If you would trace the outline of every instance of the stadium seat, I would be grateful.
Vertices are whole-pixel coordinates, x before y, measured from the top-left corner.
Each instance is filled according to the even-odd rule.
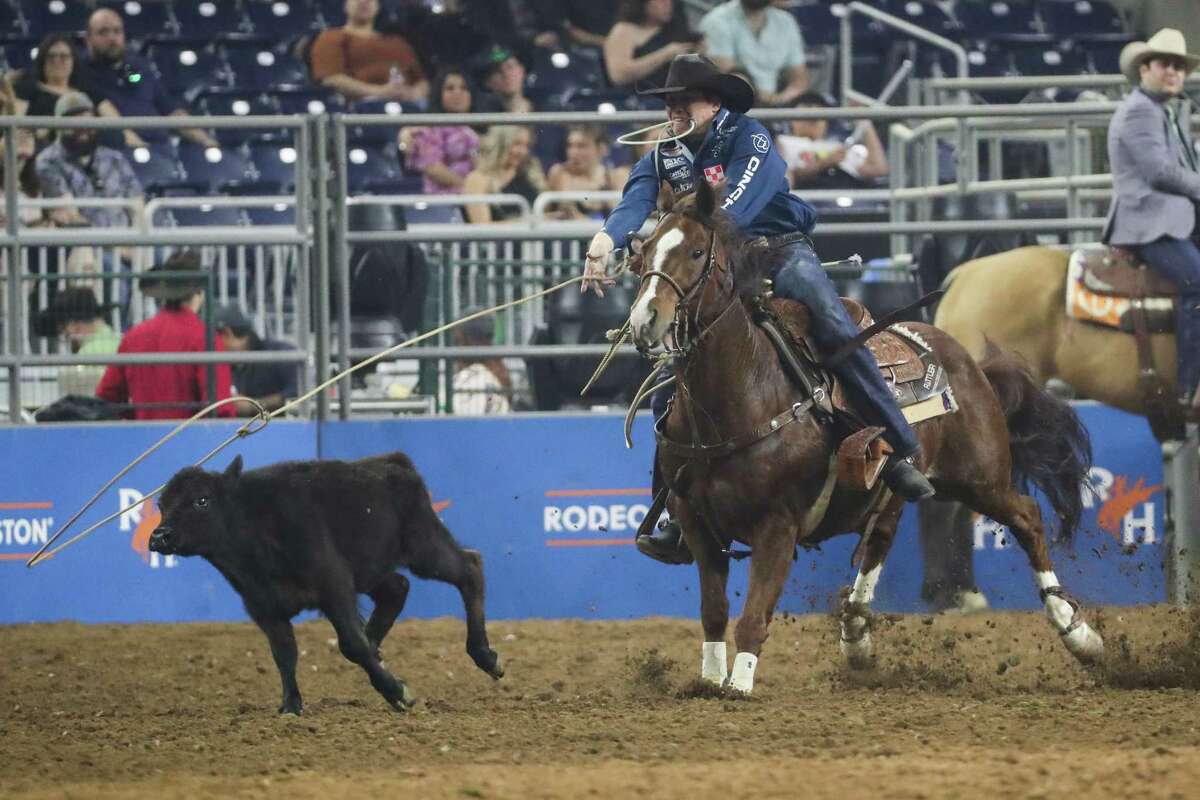
[[[238,148],[231,147],[207,148],[197,143],[185,140],[179,143],[179,159],[184,171],[184,177],[189,181],[204,184],[210,191],[215,191],[225,184],[239,182],[255,177],[255,173],[251,171],[248,159]]]
[[[557,52],[553,53],[539,48],[533,54],[529,68],[529,77],[526,84],[526,93],[536,106],[540,106],[551,97],[561,96],[587,88],[599,88],[605,84],[605,79],[596,61],[578,56],[573,56],[566,52]]]
[[[934,3],[920,2],[916,0],[887,0],[882,10],[936,34],[950,38],[957,38],[961,32],[960,26],[947,12]],[[903,33],[896,31],[897,38],[907,38]]]
[[[155,142],[146,146],[127,150],[125,154],[144,189],[150,193],[157,194],[156,188],[163,185],[177,183],[184,180],[184,171],[179,163],[175,147],[168,142]]]
[[[407,220],[410,225],[417,224],[460,224],[464,221],[461,206],[435,206],[431,205],[423,207],[410,207],[406,209]]]
[[[347,131],[350,140],[366,144],[384,146],[396,143],[399,127],[392,125],[377,125],[363,126],[355,125]],[[419,113],[420,109],[414,106],[406,105],[394,100],[365,100],[354,103],[347,108],[348,113],[396,116],[404,113]]]
[[[320,114],[341,111],[343,104],[340,95],[322,88],[294,84],[278,87],[270,92],[278,104],[281,114]]]
[[[250,224],[241,209],[226,207],[206,207],[196,208],[174,208],[170,210],[176,226],[190,227],[195,226],[243,226]]]
[[[92,8],[83,0],[18,0],[17,6],[28,27],[28,34],[40,38],[52,32],[68,32],[72,33],[84,30]]]
[[[304,66],[287,54],[272,48],[269,43],[261,39],[245,38],[230,38],[221,41],[218,46],[230,67],[232,75],[232,84],[241,89],[265,89],[284,84],[296,84],[308,79]]]
[[[323,25],[304,0],[247,0],[244,5],[246,14],[256,34],[278,40],[292,38],[313,30],[319,30]]]
[[[1027,0],[998,0],[994,2],[968,2],[956,4],[956,12],[963,27],[963,35],[969,39],[984,40],[999,37],[1010,37],[1038,33],[1035,11],[1032,3]]]
[[[195,108],[199,113],[215,116],[271,116],[279,113],[278,105],[271,96],[257,91],[247,91],[217,87],[210,87],[200,94],[195,103]],[[223,145],[237,145],[252,139],[279,133],[285,129],[273,128],[255,128],[253,129],[215,129],[216,138]]]
[[[827,44],[838,44],[840,35],[840,21],[839,16],[835,14],[832,4],[818,0],[810,0],[802,4],[793,6],[792,11],[800,27],[806,45]]]
[[[227,62],[210,48],[195,42],[180,40],[159,40],[149,46],[148,54],[169,94],[183,98],[190,102],[204,89],[215,86],[231,86],[231,75]]]
[[[24,37],[16,37],[0,42],[1,59],[10,70],[22,70],[27,68],[33,63],[34,53],[38,44],[38,40]]]
[[[188,0],[173,4],[173,12],[177,23],[180,36],[188,39],[214,40],[228,34],[248,33],[251,25],[241,13],[240,4],[235,0]]]
[[[279,186],[281,192],[288,193],[293,191],[295,183],[295,168],[297,156],[295,148],[290,139],[276,137],[251,141],[248,145],[249,158],[258,181],[274,183]]]
[[[359,194],[368,191],[368,184],[384,180],[394,180],[400,177],[401,171],[395,148],[386,148],[363,144],[351,144],[347,154],[347,175],[350,194]]]
[[[1106,35],[1120,38],[1127,34],[1120,15],[1113,6],[1103,0],[1042,0],[1040,6],[1040,14],[1047,31],[1063,38],[1085,36],[1092,38]]]
[[[281,206],[250,208],[245,209],[245,215],[251,225],[255,226],[278,225],[295,226],[295,207],[288,205],[279,205]]]
[[[1086,46],[1082,48],[1086,51],[1091,71],[1101,74],[1114,74],[1119,73],[1119,55],[1124,46],[1135,39],[1135,36],[1127,34],[1123,37],[1116,37],[1087,41]]]
[[[177,33],[166,3],[149,0],[107,0],[97,5],[113,10],[123,18],[126,35],[128,39],[140,40],[149,37],[158,37]]]
[[[1051,37],[1044,41],[1028,40],[1007,42],[1006,46],[1010,53],[1015,71],[1020,75],[1035,76],[1077,74],[1086,71],[1088,64],[1085,53],[1077,49],[1066,49]]]

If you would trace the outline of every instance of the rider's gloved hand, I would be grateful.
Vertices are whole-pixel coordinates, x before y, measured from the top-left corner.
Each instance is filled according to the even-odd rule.
[[[603,297],[603,287],[615,284],[615,278],[606,274],[607,263],[614,248],[614,243],[610,235],[603,231],[599,231],[590,242],[586,255],[584,274],[584,279],[581,284],[581,293],[592,288],[598,296]]]

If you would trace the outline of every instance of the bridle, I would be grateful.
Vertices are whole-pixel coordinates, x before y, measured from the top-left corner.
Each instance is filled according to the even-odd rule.
[[[678,296],[674,317],[670,327],[671,339],[674,343],[674,347],[665,344],[665,336],[663,346],[665,355],[681,359],[687,359],[699,344],[738,301],[736,282],[728,265],[717,261],[716,227],[709,229],[708,255],[705,264],[698,277],[685,290],[672,276],[661,270],[650,270],[640,273],[639,295],[649,277],[660,277]],[[700,307],[696,308],[694,322],[688,312],[694,300],[701,295],[708,282],[716,272],[728,274],[730,278],[729,300],[726,305],[712,322],[701,329],[699,322]],[[658,221],[658,227],[670,216],[675,212],[668,212]]]

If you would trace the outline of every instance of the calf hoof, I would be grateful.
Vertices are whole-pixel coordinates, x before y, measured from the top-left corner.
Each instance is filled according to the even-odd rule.
[[[285,700],[278,710],[279,715],[288,715],[301,716],[303,712],[302,703],[299,698],[292,700]]]
[[[390,704],[397,712],[405,712],[412,708],[415,704],[416,700],[409,690],[406,684],[401,681],[397,681],[397,687],[399,691],[398,696],[386,698]]]
[[[498,654],[494,650],[488,649],[479,654],[472,654],[473,660],[477,667],[493,678],[497,680],[503,677],[505,673],[503,668],[500,663]]]

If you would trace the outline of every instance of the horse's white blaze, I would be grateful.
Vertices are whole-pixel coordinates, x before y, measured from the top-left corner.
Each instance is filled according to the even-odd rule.
[[[711,642],[705,641],[702,646],[702,679],[719,684],[723,684],[727,677],[728,671],[726,641]]]
[[[631,312],[630,320],[635,332],[642,331],[651,319],[651,304],[656,296],[659,280],[658,276],[652,275],[641,296],[635,304]],[[651,269],[659,272],[671,252],[685,239],[683,231],[677,228],[665,232],[655,245],[655,251]]]
[[[857,576],[849,598],[852,603],[869,605],[873,600],[876,586],[880,576],[882,565],[878,565],[866,573],[860,572]]]
[[[730,677],[730,685],[736,690],[747,693],[752,691],[754,683],[754,675],[757,663],[759,657],[747,652],[738,652],[735,657]]]

